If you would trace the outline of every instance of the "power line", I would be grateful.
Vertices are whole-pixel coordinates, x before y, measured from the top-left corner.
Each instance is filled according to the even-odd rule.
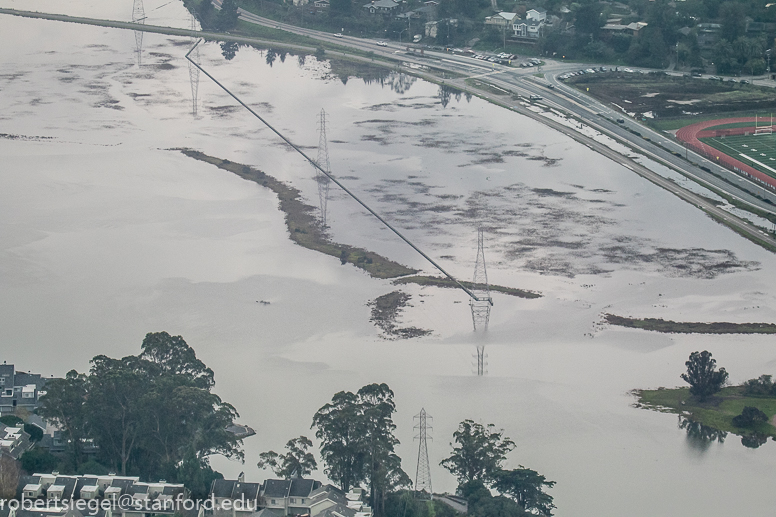
[[[318,163],[307,155],[303,150],[293,143],[216,79],[197,63],[194,63],[189,56],[199,44],[202,40],[201,38],[184,57],[192,63],[210,79],[228,94],[305,159],[315,168],[321,172],[377,219],[418,253],[443,274],[476,301],[485,301],[492,306],[492,299],[482,300],[479,298],[469,289],[463,285],[426,254],[383,218],[361,200],[331,174],[323,169]]]

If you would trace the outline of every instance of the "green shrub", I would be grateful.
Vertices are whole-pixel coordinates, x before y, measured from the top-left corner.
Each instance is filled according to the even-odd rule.
[[[757,408],[750,406],[746,406],[740,415],[734,417],[732,421],[735,426],[741,428],[748,428],[767,421],[767,415]]]

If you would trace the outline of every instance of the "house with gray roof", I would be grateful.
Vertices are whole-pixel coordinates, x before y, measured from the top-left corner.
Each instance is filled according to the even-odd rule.
[[[14,414],[17,408],[22,408],[32,412],[38,407],[39,397],[45,393],[45,384],[49,380],[39,374],[16,371],[13,364],[8,364],[4,362],[0,367],[0,416]]]
[[[211,486],[211,495],[214,499],[216,507],[212,513],[214,517],[256,517],[257,508],[262,509],[262,515],[273,515],[277,517],[309,514],[310,495],[321,486],[321,482],[310,479],[299,478],[285,479],[267,479],[263,484],[257,483],[246,483],[240,479],[236,480],[226,480],[222,479],[214,480]],[[241,509],[236,507],[235,502],[241,500],[249,501],[251,504]]]
[[[241,477],[237,480],[233,480],[217,479],[212,482],[210,491],[211,497],[214,499],[215,507],[212,514],[216,517],[246,517],[255,513],[262,506],[261,495],[261,491],[262,487],[261,483],[246,483]]]
[[[360,488],[355,488],[347,493],[332,485],[328,484],[321,487],[310,494],[309,513],[310,517],[372,517],[372,509],[364,503],[365,492]]]
[[[390,14],[399,9],[400,4],[392,0],[373,0],[369,3],[363,5],[363,8],[371,14]]]

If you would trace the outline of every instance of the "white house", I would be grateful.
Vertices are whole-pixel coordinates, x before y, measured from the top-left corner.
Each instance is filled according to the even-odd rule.
[[[538,22],[542,22],[546,20],[547,16],[546,11],[540,11],[535,9],[531,9],[526,12],[526,20],[533,20]]]
[[[544,21],[528,20],[518,22],[513,25],[514,37],[525,38],[538,38],[543,34]]]

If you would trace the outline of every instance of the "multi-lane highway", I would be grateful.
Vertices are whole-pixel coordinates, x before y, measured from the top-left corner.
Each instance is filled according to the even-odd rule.
[[[536,68],[515,68],[452,53],[425,49],[422,57],[417,53],[407,53],[407,47],[395,43],[379,46],[373,41],[345,34],[337,35],[277,22],[240,9],[240,18],[248,22],[278,29],[347,47],[354,48],[418,65],[426,65],[481,80],[503,89],[528,97],[532,95],[542,97],[541,103],[585,121],[586,125],[629,146],[635,151],[719,191],[745,204],[763,211],[776,214],[776,192],[728,170],[687,149],[670,135],[654,131],[620,112],[565,84],[558,77],[570,71],[579,69],[580,64],[549,60],[539,69],[544,75],[544,80],[535,78]],[[462,87],[461,81],[448,81]],[[220,0],[213,2],[220,8]],[[707,173],[701,166],[711,170]]]

